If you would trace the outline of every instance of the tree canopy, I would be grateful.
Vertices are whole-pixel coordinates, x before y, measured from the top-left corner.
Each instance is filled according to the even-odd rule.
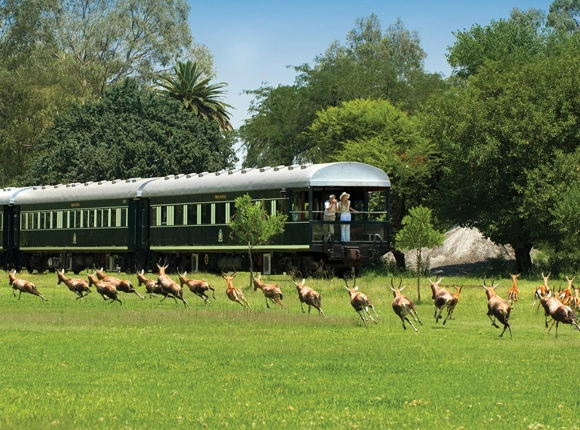
[[[50,127],[40,146],[40,154],[33,158],[26,173],[20,179],[20,183],[28,185],[94,181],[136,177],[153,177],[192,172],[215,171],[233,167],[236,160],[231,137],[222,135],[217,124],[200,120],[189,111],[181,109],[180,103],[151,90],[139,86],[135,80],[127,79],[106,92],[103,98],[97,101],[89,101],[83,105],[74,106],[56,117],[54,125]]]
[[[272,87],[266,86],[247,93],[256,96],[250,107],[251,118],[238,130],[248,153],[243,165],[251,167],[307,161],[312,150],[318,144],[305,132],[315,119],[317,111],[340,106],[343,102],[361,98],[389,100],[393,105],[407,112],[415,111],[431,92],[445,85],[439,75],[427,73],[424,69],[425,53],[420,46],[418,34],[406,29],[399,19],[383,32],[377,16],[357,19],[355,28],[347,34],[347,42],[344,46],[337,42],[332,43],[324,55],[317,57],[313,66],[306,64],[294,68],[297,73],[294,85]]]
[[[521,20],[521,14],[515,18],[483,28],[476,26],[450,50],[466,59],[475,58],[482,48],[487,52],[484,61],[477,65],[457,58],[459,64],[471,64],[466,83],[441,97],[432,99],[425,111],[427,128],[439,146],[443,162],[442,179],[440,185],[439,214],[449,221],[476,227],[495,242],[512,244],[516,252],[518,272],[528,272],[531,268],[530,251],[533,245],[545,242],[557,246],[561,237],[553,227],[553,210],[559,194],[578,174],[578,164],[563,162],[569,158],[576,160],[580,116],[578,68],[580,64],[580,35],[576,33],[563,37],[538,29],[533,20]],[[503,55],[507,46],[502,41],[511,41],[513,55]],[[524,35],[525,44],[513,39],[514,34]],[[471,36],[485,34],[479,42]]]

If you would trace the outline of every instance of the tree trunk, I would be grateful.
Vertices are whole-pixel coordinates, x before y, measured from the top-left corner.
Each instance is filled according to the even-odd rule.
[[[516,273],[530,273],[532,269],[532,264],[530,252],[531,252],[532,246],[531,244],[520,245],[516,246],[512,244],[513,249],[514,247],[516,262]]]
[[[397,268],[404,270],[406,269],[405,255],[402,251],[394,249],[391,250],[391,251],[395,259]]]

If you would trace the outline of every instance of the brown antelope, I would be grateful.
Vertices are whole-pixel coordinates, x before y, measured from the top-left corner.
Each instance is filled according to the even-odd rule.
[[[280,301],[283,297],[282,291],[278,284],[264,284],[260,279],[260,274],[257,278],[253,278],[254,290],[261,289],[264,295],[268,309],[270,307],[268,301],[269,298],[273,303],[277,303],[281,308],[285,308]]]
[[[89,286],[94,285],[97,291],[102,297],[105,301],[111,299],[110,303],[117,301],[122,305],[122,301],[118,297],[118,292],[114,284],[100,280],[94,274],[88,273]]]
[[[189,288],[192,293],[203,299],[205,304],[211,304],[208,295],[205,293],[209,290],[212,290],[213,299],[215,299],[215,290],[211,287],[207,281],[194,279],[188,279],[186,276],[187,272],[182,274],[178,271],[181,287],[185,285]]]
[[[227,284],[226,294],[230,300],[239,303],[243,307],[251,308],[249,304],[245,298],[242,292],[239,288],[234,287],[232,282],[236,275],[236,272],[233,272],[230,276],[222,272],[222,277],[226,280]]]
[[[534,296],[534,301],[533,305],[536,305],[536,301],[538,301],[538,304],[536,308],[536,311],[538,311],[542,298],[547,297],[551,297],[551,291],[549,287],[548,286],[548,281],[551,273],[550,271],[546,277],[542,271],[542,275],[544,282],[544,284],[539,286],[535,289]]]
[[[579,289],[573,286],[574,294],[575,295],[571,298],[569,307],[570,306],[574,312],[578,312],[580,309],[580,304]]]
[[[488,301],[488,310],[487,315],[491,321],[492,325],[497,328],[500,327],[496,324],[496,320],[503,324],[504,328],[499,337],[502,337],[506,329],[509,329],[511,339],[512,337],[512,333],[511,326],[509,322],[509,318],[511,310],[511,307],[507,301],[496,294],[495,291],[498,285],[493,285],[493,280],[491,286],[486,286],[485,277],[484,279],[482,287],[485,289]]]
[[[168,293],[161,301],[165,300],[168,296],[172,296],[175,299],[181,300],[184,304],[184,306],[191,308],[183,296],[183,292],[182,288],[180,284],[171,279],[165,272],[168,266],[169,265],[161,266],[157,263],[158,271],[158,284],[160,284],[164,292]]]
[[[356,286],[356,276],[353,281],[353,286],[351,289],[348,284],[347,276],[345,274],[344,280],[346,285],[344,286],[349,293],[350,297],[350,302],[352,306],[359,315],[365,324],[367,323],[367,316],[376,324],[378,324],[377,321],[372,318],[368,309],[371,308],[375,314],[376,318],[380,319],[374,307],[366,295],[358,291],[358,286]]]
[[[15,269],[9,272],[9,285],[12,285],[14,298],[16,295],[15,291],[19,290],[18,300],[20,300],[22,292],[28,293],[37,296],[41,298],[45,301],[49,301],[38,291],[36,286],[32,282],[21,279],[15,278],[16,271]]]
[[[96,275],[99,280],[113,284],[116,287],[117,291],[120,291],[124,293],[133,293],[137,295],[141,300],[146,298],[140,294],[132,285],[132,283],[128,280],[122,280],[118,278],[111,276],[105,274],[102,269],[100,270],[96,270]]]
[[[512,310],[514,310],[515,304],[515,302],[517,302],[519,294],[519,290],[517,286],[517,280],[520,276],[522,274],[515,274],[517,275],[509,274],[512,279],[512,284],[511,288],[507,291],[507,301],[510,306]]]
[[[70,291],[78,295],[77,300],[86,296],[91,292],[88,281],[81,279],[67,278],[64,274],[64,269],[61,271],[57,271],[58,282],[57,285],[64,283],[68,287]]]
[[[449,312],[448,319],[452,319],[452,315],[456,306],[458,303],[462,288],[462,286],[456,287],[458,286],[454,286],[455,290],[456,288],[456,293],[451,293],[453,297],[453,298],[449,304]]]
[[[568,280],[568,287],[558,293],[558,298],[562,304],[566,306],[570,306],[573,297],[573,290],[575,290],[575,288],[573,284],[574,277],[571,279],[567,277],[566,278],[567,282]]]
[[[546,333],[548,335],[552,328],[556,323],[556,331],[555,336],[557,339],[558,331],[558,327],[559,323],[574,325],[580,332],[580,327],[575,312],[568,306],[563,305],[556,297],[542,297],[541,303],[545,310],[546,319],[545,324],[548,328],[549,317],[552,318],[552,324]]]
[[[434,317],[436,320],[436,324],[442,316],[442,313],[445,306],[447,309],[447,315],[443,323],[444,326],[449,318],[450,319],[452,313],[458,301],[459,293],[457,293],[457,298],[446,289],[439,286],[439,285],[443,278],[439,278],[435,283],[428,278],[432,291],[432,297],[434,301],[435,308]]]
[[[401,319],[404,329],[406,330],[405,320],[412,326],[416,333],[418,333],[418,330],[408,318],[407,316],[410,315],[417,322],[422,325],[423,325],[417,313],[416,307],[414,303],[409,299],[401,294],[401,292],[405,287],[401,287],[402,279],[400,282],[399,287],[395,289],[394,287],[392,277],[391,280],[391,289],[393,292],[394,299],[392,303],[392,307],[394,312]]]
[[[168,293],[163,290],[162,286],[155,281],[150,279],[146,278],[144,274],[144,270],[139,271],[141,272],[137,272],[138,286],[145,285],[146,291],[150,298],[155,297],[155,294],[159,294],[165,297],[169,295],[170,296],[175,299],[175,298]]]
[[[319,315],[326,316],[321,308],[321,297],[319,293],[311,288],[305,285],[306,278],[299,283],[293,279],[293,283],[294,283],[297,289],[299,295],[299,299],[301,307],[302,313],[305,313],[304,304],[308,305],[308,312],[310,315],[311,307],[313,307],[319,311]]]

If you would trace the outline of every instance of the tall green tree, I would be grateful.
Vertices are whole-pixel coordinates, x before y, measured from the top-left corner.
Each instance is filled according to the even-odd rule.
[[[49,128],[40,148],[41,152],[33,158],[27,171],[20,179],[20,183],[28,185],[94,181],[136,177],[153,177],[204,171],[216,171],[233,167],[236,161],[232,138],[221,133],[217,125],[200,120],[190,112],[182,109],[179,102],[160,95],[156,92],[138,85],[135,80],[127,79],[106,92],[102,99],[75,106],[57,116],[54,125]]]
[[[308,160],[307,153],[317,145],[304,132],[315,119],[317,111],[339,106],[344,102],[360,98],[385,99],[401,109],[410,112],[414,112],[433,90],[446,86],[438,74],[427,73],[424,68],[425,53],[420,46],[418,35],[406,29],[399,20],[384,31],[375,15],[357,20],[355,28],[348,33],[346,44],[332,43],[324,54],[316,58],[313,65],[305,64],[295,68],[297,75],[293,86],[264,87],[247,93],[256,97],[250,108],[251,117],[239,130],[247,151],[245,165],[286,164]]]
[[[64,56],[72,58],[77,62],[76,74],[79,80],[90,87],[95,94],[101,95],[108,84],[116,82],[128,76],[138,77],[147,81],[153,81],[155,71],[162,69],[177,58],[186,58],[193,55],[210,60],[206,47],[193,44],[188,22],[189,4],[184,0],[112,0],[108,1],[94,0],[79,1],[73,0],[14,0],[0,3],[0,19],[3,24],[0,34],[0,57],[14,62],[41,46],[60,59]]]
[[[498,51],[505,51],[513,34],[530,35],[523,44],[515,42],[511,49],[513,55],[487,55],[487,59],[472,72],[464,85],[432,101],[425,109],[429,133],[439,145],[444,167],[440,184],[439,215],[452,222],[477,227],[486,236],[498,243],[509,243],[515,249],[517,272],[529,272],[532,268],[530,252],[534,244],[547,243],[557,247],[561,236],[553,227],[552,209],[566,175],[555,174],[564,164],[558,161],[573,155],[578,147],[580,115],[579,93],[580,81],[576,72],[580,65],[580,38],[577,33],[556,37],[551,32],[536,28],[530,21],[518,19],[490,25],[484,32],[491,40],[498,40]],[[492,46],[484,40],[485,49],[492,50]],[[465,49],[465,58],[475,58]],[[465,39],[461,38],[457,42],[460,46]],[[474,31],[480,35],[479,27]],[[474,49],[481,45],[473,44]]]
[[[219,99],[225,94],[225,83],[210,84],[210,78],[206,76],[206,72],[195,62],[187,61],[185,62],[178,62],[174,69],[174,76],[162,76],[157,84],[161,87],[161,92],[181,102],[183,107],[201,119],[216,122],[222,130],[227,131],[233,130],[230,121],[230,116],[226,109],[233,107]]]
[[[267,244],[273,236],[283,233],[287,215],[279,213],[269,215],[264,208],[262,202],[258,202],[252,201],[250,195],[246,194],[235,199],[235,205],[236,211],[234,217],[229,223],[235,238],[248,246],[248,255],[250,266],[250,276],[249,285],[252,286],[253,272],[253,265],[252,250],[257,246]]]
[[[424,263],[422,255],[424,248],[431,248],[437,246],[441,246],[444,242],[444,234],[436,230],[433,225],[431,209],[421,206],[417,206],[410,209],[408,215],[404,217],[402,222],[403,227],[397,234],[395,240],[399,248],[405,250],[414,250],[416,254],[416,263],[417,283],[418,301],[421,302],[420,283],[420,279],[424,269]]]

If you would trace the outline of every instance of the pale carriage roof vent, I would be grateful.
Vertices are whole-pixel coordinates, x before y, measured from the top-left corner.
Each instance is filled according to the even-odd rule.
[[[270,166],[266,166],[261,168],[260,167],[260,172],[264,172],[271,169],[271,167]]]

